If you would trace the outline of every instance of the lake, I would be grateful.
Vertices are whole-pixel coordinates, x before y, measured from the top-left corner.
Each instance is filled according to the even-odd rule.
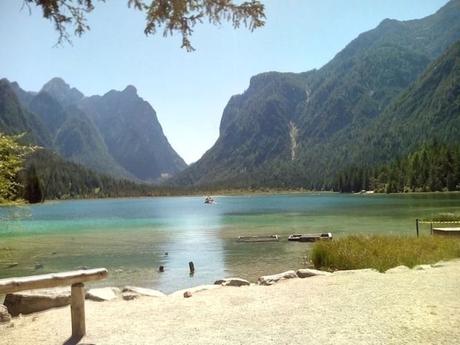
[[[400,195],[357,195],[326,193],[305,194],[230,196],[216,197],[217,204],[205,205],[202,197],[166,197],[127,199],[75,200],[16,207],[0,207],[0,278],[77,269],[81,267],[105,267],[109,269],[109,280],[90,285],[135,285],[157,289],[167,293],[184,288],[211,283],[223,277],[236,276],[255,281],[258,276],[302,267],[311,244],[287,242],[287,235],[294,233],[331,232],[337,237],[354,233],[383,233],[415,235],[415,219],[428,217],[441,212],[460,212],[460,193],[443,193]],[[277,234],[282,237],[278,243],[242,243],[235,241],[239,235],[258,235]],[[193,277],[189,275],[188,261],[194,261],[196,271]],[[165,273],[157,272],[160,265],[165,266]],[[428,233],[426,226],[422,231]]]

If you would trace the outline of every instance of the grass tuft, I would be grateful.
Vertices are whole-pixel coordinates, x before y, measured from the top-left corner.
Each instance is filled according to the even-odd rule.
[[[421,264],[430,264],[435,263],[441,260],[446,260],[460,257],[460,239],[454,238],[447,238],[434,236],[412,237],[406,236],[374,235],[370,236],[360,235],[353,235],[345,237],[339,238],[332,241],[321,241],[315,243],[310,254],[310,258],[316,269],[323,269],[332,271],[337,270],[344,270],[370,268],[374,268],[381,272],[396,266],[403,265],[411,267]]]

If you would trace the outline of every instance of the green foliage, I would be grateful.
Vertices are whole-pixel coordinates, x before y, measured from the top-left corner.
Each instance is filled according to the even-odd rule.
[[[351,167],[338,174],[333,185],[334,190],[342,192],[357,192],[363,190],[374,190],[378,192],[394,193],[401,192],[415,192],[454,191],[460,190],[460,146],[449,147],[447,145],[434,143],[430,145],[428,144],[423,145],[420,149],[402,159],[396,160],[390,164],[388,164],[378,167]]]
[[[127,180],[118,179],[104,175],[99,174],[78,164],[65,161],[57,155],[47,150],[40,150],[32,155],[27,161],[24,169],[19,176],[19,179],[25,187],[23,191],[24,197],[27,201],[34,202],[56,199],[83,198],[126,197],[155,195],[155,187],[150,185],[140,184]]]
[[[371,268],[377,269],[378,271],[383,272],[393,267],[404,265],[410,267],[416,266],[414,265],[435,263],[441,260],[446,260],[460,257],[460,240],[455,238],[448,238],[432,236],[426,236],[418,238],[414,237],[394,236],[372,236],[354,235],[336,239],[329,242],[323,241],[315,243],[310,254],[310,258],[316,267],[332,271],[337,270],[345,270]]]
[[[17,175],[23,168],[25,157],[32,152],[35,148],[18,143],[21,136],[8,136],[0,133],[0,203],[1,203],[17,199],[20,186],[20,184],[17,180]]]
[[[140,0],[127,0],[128,6],[143,12],[146,19],[146,23],[144,31],[146,35],[154,34],[163,26],[163,36],[171,35],[176,32],[182,35],[182,47],[189,51],[194,51],[190,39],[196,24],[201,24],[205,19],[216,26],[223,21],[231,22],[235,29],[242,25],[247,26],[251,31],[264,25],[264,5],[257,0],[250,0],[242,2],[229,0],[153,0],[148,1]],[[70,42],[70,37],[67,31],[69,26],[73,26],[75,35],[79,36],[90,29],[86,22],[86,15],[93,10],[97,1],[93,0],[25,0],[25,4],[33,3],[41,8],[44,18],[51,20],[59,34],[58,44],[64,41]]]

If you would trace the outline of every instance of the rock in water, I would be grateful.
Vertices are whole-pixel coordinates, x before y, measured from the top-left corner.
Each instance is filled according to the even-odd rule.
[[[296,273],[299,278],[305,278],[315,276],[327,276],[331,275],[331,273],[323,271],[312,269],[298,269]]]
[[[69,305],[71,300],[70,295],[70,288],[56,288],[54,289],[41,289],[18,292],[6,295],[4,303],[11,315],[16,316],[20,314],[28,314],[49,309],[51,308]]]
[[[259,285],[272,285],[282,280],[294,278],[297,278],[296,272],[292,270],[277,274],[264,276],[259,277],[258,282]]]
[[[245,280],[241,278],[223,278],[225,279],[218,280],[213,284],[217,285],[228,286],[233,286],[238,287],[243,286],[250,285],[249,281]]]
[[[6,323],[11,321],[11,316],[8,311],[7,307],[3,305],[0,305],[0,323]]]
[[[108,301],[116,299],[121,295],[121,291],[119,288],[113,287],[107,287],[105,288],[97,288],[91,289],[86,292],[86,299],[88,299],[94,301]]]

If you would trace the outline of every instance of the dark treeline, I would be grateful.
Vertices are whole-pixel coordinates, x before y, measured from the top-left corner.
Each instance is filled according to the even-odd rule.
[[[80,165],[63,159],[49,150],[42,149],[37,151],[27,159],[24,167],[16,178],[20,188],[15,199],[23,199],[30,203],[36,203],[48,200],[71,199],[132,197],[195,195],[206,195],[215,193],[244,192],[236,189],[228,190],[188,186],[189,187],[155,185],[111,177],[95,172]]]
[[[443,191],[456,191],[460,190],[460,146],[451,147],[443,144],[431,143],[432,144],[423,145],[420,149],[404,158],[382,166],[376,167],[350,167],[337,175],[333,188],[335,191],[346,192],[357,192],[363,190],[373,190],[377,192],[395,193],[398,192],[420,192]]]
[[[165,188],[143,183],[138,183],[128,180],[118,179],[97,173],[80,165],[70,162],[64,160],[57,155],[47,150],[40,150],[36,152],[27,160],[24,168],[18,176],[18,181],[22,187],[19,196],[32,203],[41,202],[45,200],[62,199],[96,198],[119,197],[127,197],[150,196],[183,194],[184,191],[171,188]]]

